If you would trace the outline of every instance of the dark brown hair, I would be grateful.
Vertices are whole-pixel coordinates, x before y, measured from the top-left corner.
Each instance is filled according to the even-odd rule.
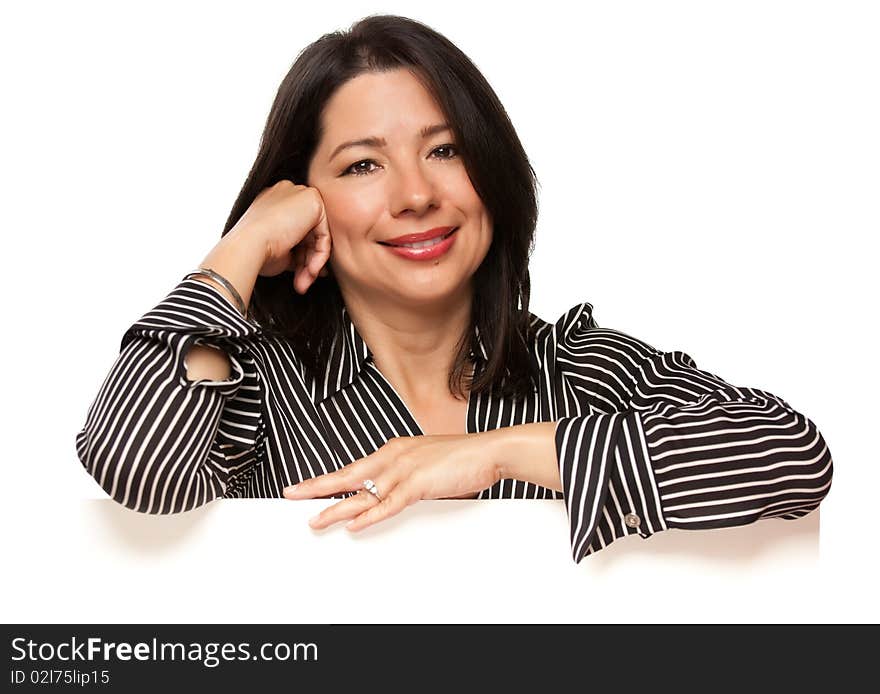
[[[449,379],[450,392],[462,396],[470,352],[483,362],[469,387],[473,393],[489,392],[521,399],[537,388],[537,366],[530,357],[528,346],[532,338],[529,309],[530,284],[528,261],[534,246],[534,232],[537,220],[537,178],[507,114],[492,88],[468,57],[444,36],[416,20],[390,15],[373,15],[354,23],[349,30],[326,34],[300,52],[280,85],[267,120],[256,159],[229,216],[223,234],[227,234],[262,190],[283,179],[306,185],[308,166],[321,136],[321,114],[329,98],[344,84],[360,74],[406,68],[419,78],[440,105],[455,138],[457,148],[473,186],[493,221],[493,240],[485,258],[473,277],[472,323],[470,332],[462,337]],[[319,278],[303,296],[294,291],[290,271],[277,276],[258,278],[251,299],[251,315],[267,333],[287,338],[311,374],[320,374],[335,336],[341,334],[343,298],[333,277]],[[473,336],[476,326],[489,358],[483,361]]]

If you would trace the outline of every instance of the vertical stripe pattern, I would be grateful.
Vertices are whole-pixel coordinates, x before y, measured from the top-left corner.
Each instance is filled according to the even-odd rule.
[[[552,420],[563,492],[519,480],[504,479],[478,494],[480,499],[519,498],[563,500],[568,515],[572,555],[576,563],[626,534],[646,537],[668,528],[701,529],[739,525],[767,518],[797,519],[816,507],[831,487],[832,464],[827,445],[814,424],[776,395],[754,388],[738,388],[701,369],[683,351],[663,352],[625,333],[597,326],[588,302],[573,307],[552,324],[532,315],[535,336],[530,353],[541,375],[535,391],[519,401],[472,393],[467,406],[466,433]],[[421,435],[419,425],[397,392],[372,362],[372,354],[344,309],[342,334],[337,337],[320,375],[308,375],[286,341],[264,335],[257,325],[243,318],[219,290],[194,278],[182,282],[124,334],[119,355],[90,406],[75,445],[83,466],[112,499],[136,511],[159,514],[186,511],[220,497],[280,497],[285,486],[338,469],[377,450],[392,437]],[[229,354],[232,372],[227,381],[187,381],[185,355],[195,343],[215,346]],[[489,356],[477,332],[476,369]]]

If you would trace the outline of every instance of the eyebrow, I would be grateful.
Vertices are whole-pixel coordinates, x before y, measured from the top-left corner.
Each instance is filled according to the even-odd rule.
[[[373,136],[345,142],[336,147],[330,156],[328,161],[332,161],[341,151],[348,148],[358,146],[366,146],[380,148],[386,146],[387,142],[384,138]],[[440,132],[447,131],[451,129],[447,123],[440,123],[423,127],[420,132],[421,139],[425,139],[434,135]]]

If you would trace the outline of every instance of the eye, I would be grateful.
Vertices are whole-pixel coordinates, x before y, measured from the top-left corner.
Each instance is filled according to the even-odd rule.
[[[449,155],[439,157],[442,159],[450,159],[454,158],[458,154],[456,146],[450,143],[442,145],[435,148],[432,152],[433,153],[443,150],[451,151],[454,153]]]
[[[342,176],[349,175],[361,176],[371,174],[375,169],[362,168],[361,165],[377,164],[374,160],[366,159],[354,163],[342,172]],[[458,154],[457,147],[451,143],[447,143],[434,148],[431,153],[432,154],[446,150],[447,154],[436,157],[442,160],[447,160],[455,158]]]
[[[373,172],[371,170],[366,170],[358,167],[363,164],[375,164],[374,160],[362,160],[352,164],[344,171],[342,175],[347,175],[351,174],[356,175],[365,175]]]

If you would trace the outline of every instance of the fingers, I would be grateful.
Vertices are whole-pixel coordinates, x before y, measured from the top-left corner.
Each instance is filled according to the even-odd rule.
[[[319,276],[326,277],[329,273],[327,267],[332,246],[329,231],[326,227],[326,221],[322,216],[322,222],[310,231],[293,250],[296,259],[294,279],[294,289],[303,295]]]
[[[327,275],[326,266],[330,253],[318,250],[313,247],[307,250],[306,266],[311,277],[323,276]]]
[[[298,484],[284,488],[283,496],[291,500],[334,496],[347,491],[361,492],[329,507],[309,521],[313,528],[323,528],[343,520],[354,519],[346,527],[352,530],[359,530],[397,514],[420,497],[411,492],[416,487],[398,470],[386,468],[385,463],[399,454],[405,443],[403,439],[396,438],[390,440],[375,452],[336,471],[303,481]],[[379,494],[379,498],[363,489],[365,479],[373,479]]]
[[[314,529],[322,529],[341,521],[350,520],[345,527],[353,532],[361,530],[396,515],[414,502],[407,494],[402,484],[392,488],[381,500],[372,494],[364,490],[349,498],[337,503],[323,511],[309,521],[309,525]],[[385,480],[380,480],[376,482],[378,489],[386,488],[391,484]]]
[[[293,257],[292,264],[292,270],[294,274],[293,282],[294,290],[302,294],[307,288],[309,284],[304,284],[303,277],[303,269],[305,265],[305,252],[303,246],[299,244],[290,251]]]
[[[325,267],[329,260],[332,248],[332,239],[325,213],[322,205],[322,210],[320,218],[316,226],[311,230],[312,240],[310,247],[312,254],[308,262],[310,269],[316,276],[321,269]]]
[[[323,528],[338,522],[354,518],[365,511],[378,504],[385,498],[382,490],[390,490],[394,488],[395,482],[389,474],[376,478],[375,483],[381,497],[378,497],[364,489],[363,485],[364,479],[360,475],[351,478],[351,485],[347,482],[343,483],[347,487],[353,487],[358,490],[358,493],[325,509],[308,522],[314,528]],[[336,476],[345,476],[338,474],[348,472],[344,469],[312,480],[315,484],[309,486],[321,488],[322,479]],[[301,492],[302,484],[296,486],[295,492]],[[325,491],[332,487],[324,486]],[[285,489],[285,496],[289,495]],[[309,491],[314,494],[314,489]]]
[[[293,283],[295,291],[301,294],[305,294],[308,289],[311,285],[313,280],[308,275],[307,271],[303,268],[300,268],[295,271]]]
[[[396,515],[418,499],[409,498],[402,484],[393,488],[383,499],[355,517],[345,527],[351,531],[358,531]]]
[[[309,525],[314,529],[322,529],[341,521],[353,518],[379,503],[378,499],[372,494],[362,490],[360,493],[354,495],[323,510],[309,521]]]
[[[309,237],[307,236],[304,240],[293,249],[296,260],[293,280],[294,288],[299,294],[304,294],[316,279],[317,273],[312,271],[311,264],[311,252],[309,248]]]
[[[286,487],[283,491],[284,497],[290,499],[305,499],[332,496],[343,492],[356,491],[362,488],[364,477],[352,473],[352,466],[346,466],[339,470],[312,478],[303,481],[290,487]]]

